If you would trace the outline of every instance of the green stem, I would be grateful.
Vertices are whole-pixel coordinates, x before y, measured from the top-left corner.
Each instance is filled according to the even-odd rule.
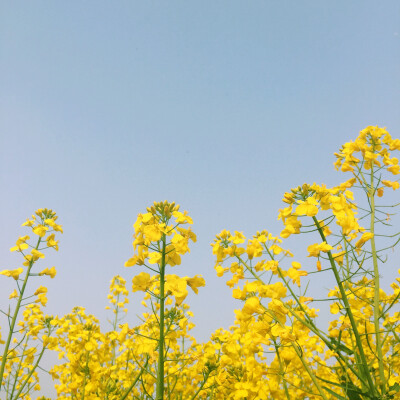
[[[195,400],[198,395],[203,389],[203,388],[205,385],[209,377],[210,373],[208,372],[204,377],[204,379],[199,388],[191,398],[190,400]]]
[[[279,352],[279,348],[274,338],[272,338],[272,339],[274,343],[275,351],[278,359],[280,370],[280,375],[282,379],[285,393],[287,400],[290,400],[290,395],[288,390],[287,383],[284,376],[285,372],[283,366],[282,360]]]
[[[19,397],[21,393],[29,381],[29,380],[38,366],[41,360],[46,349],[46,346],[44,346],[41,351],[34,366],[32,368],[30,372],[26,378],[24,383],[21,386],[18,392],[14,398],[14,400],[17,400]]]
[[[164,329],[165,319],[164,315],[165,307],[165,287],[164,289],[165,281],[166,253],[166,236],[167,235],[163,234],[162,239],[162,256],[160,268],[160,305],[159,328],[159,339],[158,348],[159,352],[158,357],[157,376],[156,389],[156,400],[164,400],[164,354],[165,342]]]
[[[124,394],[120,399],[121,400],[125,400],[126,398],[129,394],[136,384],[147,367],[149,359],[147,358],[145,365],[142,367],[140,372],[132,383],[127,389]]]
[[[371,249],[373,261],[374,275],[374,325],[376,341],[376,351],[378,359],[379,368],[380,386],[382,394],[383,395],[385,391],[384,389],[385,385],[385,379],[383,362],[382,347],[380,329],[380,308],[379,310],[380,303],[379,299],[380,283],[379,271],[376,248],[375,238],[376,237],[372,236],[371,241]],[[369,192],[368,194],[370,202],[371,212],[370,227],[370,231],[373,235],[375,232],[375,200],[374,196],[375,194],[373,169],[371,167],[371,179]]]
[[[84,400],[85,398],[85,394],[87,379],[88,376],[87,371],[90,357],[89,352],[86,352],[86,359],[85,372],[83,384],[83,389],[81,397],[81,400]],[[90,334],[89,336],[89,341],[90,339]]]
[[[2,385],[5,367],[7,359],[9,349],[14,331],[15,326],[25,291],[30,273],[34,263],[33,256],[29,263],[27,271],[21,288],[20,293],[14,313],[10,326],[9,332],[3,353],[2,358],[0,369],[0,393],[1,391]],[[35,249],[38,250],[41,240],[40,236],[37,243]]]
[[[301,353],[297,347],[294,343],[292,343],[292,347],[293,347],[296,353],[307,372],[319,392],[319,393],[324,400],[328,400],[324,393],[322,388],[319,383],[316,377],[309,366],[308,366]]]
[[[344,288],[337,268],[333,257],[331,251],[328,251],[328,255],[329,261],[341,294],[341,297],[345,307],[344,307],[350,320],[359,353],[361,359],[362,373],[366,377],[371,394],[376,394],[376,388],[374,384],[369,370],[368,365],[359,333],[355,319]],[[327,243],[326,238],[320,225],[316,217],[313,216],[314,223],[318,230],[321,237],[323,241]]]
[[[18,377],[22,368],[22,366],[24,358],[24,354],[26,350],[28,343],[28,338],[26,338],[22,351],[22,353],[20,357],[18,366],[15,372],[15,376],[14,381],[11,392],[10,398],[12,399],[18,382]]]

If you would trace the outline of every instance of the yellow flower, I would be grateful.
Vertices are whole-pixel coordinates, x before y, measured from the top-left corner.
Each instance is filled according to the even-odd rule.
[[[275,255],[279,255],[282,251],[283,249],[279,246],[275,244],[271,246],[270,246],[269,250]]]
[[[150,274],[143,272],[142,272],[136,276],[132,279],[132,290],[133,292],[140,291],[146,291],[151,286],[152,282],[152,280]]]
[[[227,238],[235,244],[239,244],[244,243],[245,239],[246,239],[242,232],[235,231],[234,234],[235,232],[234,236],[229,236],[231,237]]]
[[[290,206],[283,209],[279,209],[278,220],[282,219],[283,223],[285,223],[285,219],[291,215],[293,210],[292,207],[292,205],[290,205]]]
[[[27,236],[19,237],[16,243],[18,245],[22,243],[25,243],[28,239],[29,241],[30,237],[26,235]]]
[[[295,335],[290,328],[291,327],[283,326],[283,327],[277,324],[272,327],[271,332],[274,336],[279,336],[283,342],[292,342],[296,340],[296,336]]]
[[[331,314],[335,314],[334,315],[339,313],[340,309],[339,304],[337,303],[333,303],[332,305],[331,303],[330,310]]]
[[[333,249],[333,247],[328,244],[325,241],[323,242],[318,246],[320,246],[320,250],[324,252],[327,252]]]
[[[168,275],[164,278],[166,279],[165,286],[165,291],[170,293],[174,296],[176,301],[176,305],[178,306],[181,304],[188,294],[187,287],[187,281],[185,278],[181,278],[176,275]]]
[[[42,304],[44,307],[47,303],[47,298],[45,293],[39,293],[38,295],[38,299],[34,302]]]
[[[171,241],[177,253],[182,255],[188,252],[190,252],[190,250],[188,246],[188,239],[179,234],[175,234],[172,238]]]
[[[177,251],[175,249],[173,245],[170,245],[166,247],[166,251],[167,255],[166,256],[166,264],[168,264],[173,267],[173,266],[182,264],[181,263],[181,258]]]
[[[291,235],[294,234],[298,234],[300,233],[300,229],[302,225],[301,221],[297,218],[297,216],[292,215],[285,220],[285,228],[280,234],[282,238],[287,238]]]
[[[395,181],[396,182],[386,180],[382,180],[382,182],[385,186],[390,187],[394,190],[398,189],[400,185],[399,182]]]
[[[333,247],[328,244],[325,241],[319,244],[315,244],[308,246],[307,250],[309,253],[308,257],[318,257],[321,251],[326,252],[327,252],[333,249]]]
[[[400,173],[400,166],[398,165],[393,165],[389,167],[386,169],[394,175],[396,175]]]
[[[49,218],[48,218],[44,220],[44,223],[52,227],[57,224],[55,222],[53,219]]]
[[[180,224],[182,223],[186,223],[193,224],[193,222],[192,218],[187,215],[187,211],[186,211],[183,213],[182,213],[178,211],[175,211],[171,214],[176,218],[176,222]]]
[[[265,270],[269,271],[270,270],[274,272],[277,271],[278,265],[279,267],[279,262],[275,260],[269,260],[265,262]]]
[[[306,276],[309,274],[305,271],[302,271],[296,268],[290,268],[287,272],[288,276],[292,279],[293,283],[296,283],[300,288],[300,277],[302,276]]]
[[[344,162],[341,168],[342,173],[343,172],[352,172],[354,171],[354,167],[349,164],[350,163]]]
[[[260,257],[262,254],[263,248],[259,242],[258,240],[249,240],[246,250],[246,252],[248,256],[249,259],[252,259],[256,257]]]
[[[358,248],[362,247],[365,243],[373,237],[374,237],[374,234],[370,232],[365,232],[357,242],[356,241],[355,247]]]
[[[17,245],[11,248],[10,249],[11,252],[17,251],[21,251],[26,249],[30,246],[28,244],[24,243],[17,243]]]
[[[129,267],[133,266],[137,264],[140,258],[140,257],[136,255],[132,257],[127,261],[126,261],[124,265],[125,267]]]
[[[16,268],[18,269],[10,270],[6,270],[0,271],[0,275],[6,275],[4,276],[15,278],[13,279],[18,280],[20,275],[22,274],[23,270],[23,268]]]
[[[32,249],[31,252],[32,256],[34,261],[38,260],[40,258],[45,258],[45,255],[41,252],[35,249]]]
[[[154,264],[159,263],[162,257],[161,253],[157,252],[151,252],[153,253],[149,253],[149,261],[148,259],[149,264]]]
[[[32,227],[34,225],[35,221],[35,218],[34,215],[32,220],[27,219],[27,221],[26,222],[21,225],[23,226],[27,226]]]
[[[229,269],[230,268],[225,268],[219,264],[215,266],[215,269],[218,277],[222,277],[226,271],[227,272]]]
[[[149,222],[154,220],[154,215],[151,213],[150,212],[143,214],[139,214],[139,217],[140,215],[142,221],[145,223],[149,223]]]
[[[162,232],[159,225],[157,224],[153,224],[151,225],[147,225],[143,227],[143,233],[145,237],[149,242],[156,241],[160,240],[162,236]]]
[[[58,231],[62,233],[63,233],[63,230],[61,225],[56,224],[54,219],[48,218],[49,219],[45,219],[44,222],[46,224],[53,228],[54,231]]]
[[[189,228],[190,229],[186,229],[179,227],[176,229],[181,232],[181,234],[187,238],[187,239],[193,241],[191,242],[195,242],[197,241],[197,237],[195,233]]]
[[[200,275],[197,275],[192,278],[186,278],[187,283],[196,294],[198,294],[198,287],[203,287],[205,286],[205,282],[204,278]]]
[[[54,233],[50,235],[49,235],[47,239],[47,246],[49,247],[53,247],[57,252],[59,248],[58,245],[58,241],[55,241],[55,235]]]
[[[316,215],[318,213],[318,209],[317,204],[318,206],[318,201],[313,197],[309,197],[304,201],[298,200],[299,204],[296,208],[296,214],[299,215],[306,215],[311,217]]]
[[[280,354],[281,356],[284,360],[286,365],[290,363],[291,361],[295,359],[297,355],[293,349],[288,347],[284,347],[282,351],[280,351]]]
[[[56,275],[56,270],[54,266],[51,268],[52,269],[46,268],[38,274],[41,276],[44,275],[51,276],[49,277],[54,278]]]
[[[46,287],[42,286],[41,286],[35,291],[34,295],[37,295],[47,293],[48,289]]]
[[[49,228],[42,225],[37,225],[33,230],[33,232],[37,235],[41,237],[43,237],[45,236],[48,229]]]
[[[261,306],[260,301],[257,296],[253,296],[246,300],[242,310],[244,314],[263,313],[265,309]]]
[[[9,299],[17,298],[19,295],[16,289],[10,294]]]

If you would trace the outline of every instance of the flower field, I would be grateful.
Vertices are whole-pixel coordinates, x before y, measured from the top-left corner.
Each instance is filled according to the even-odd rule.
[[[281,232],[258,231],[248,239],[241,232],[222,230],[211,245],[215,261],[216,277],[225,279],[233,297],[241,301],[241,308],[232,313],[234,323],[230,328],[216,330],[207,342],[199,344],[191,334],[194,316],[185,300],[190,290],[201,296],[201,288],[207,284],[201,275],[183,276],[182,256],[190,252],[191,243],[197,241],[192,217],[173,202],[156,202],[138,215],[134,228],[132,257],[124,264],[133,274],[130,282],[117,275],[112,279],[108,296],[111,327],[106,331],[95,317],[78,306],[65,316],[46,315],[47,287],[57,276],[56,267],[42,267],[47,252],[58,250],[62,226],[52,209],[39,209],[23,225],[24,233],[10,250],[19,256],[20,268],[1,271],[2,279],[12,279],[16,288],[9,294],[9,304],[2,304],[1,309],[5,322],[0,331],[0,396],[2,400],[41,399],[42,358],[46,352],[55,352],[60,360],[48,372],[53,380],[58,399],[95,400],[195,400],[251,400],[344,399],[357,400],[400,399],[400,274],[387,293],[381,288],[381,272],[400,238],[400,234],[392,233],[390,222],[396,205],[384,203],[388,193],[399,188],[400,167],[396,154],[400,147],[400,139],[394,139],[384,128],[368,126],[353,140],[343,145],[337,152],[335,166],[345,177],[340,185],[330,188],[322,184],[302,184],[284,194],[282,207],[277,214],[283,225]],[[145,311],[139,326],[130,326],[124,321],[129,312],[128,297],[131,292],[142,292]],[[297,235],[307,238],[307,263],[297,261],[284,241]],[[314,297],[315,289],[321,286],[321,278],[331,284],[323,297]],[[319,317],[322,307],[330,312],[327,328]]]

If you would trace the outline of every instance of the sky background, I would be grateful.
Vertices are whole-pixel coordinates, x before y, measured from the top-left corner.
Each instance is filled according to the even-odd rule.
[[[55,210],[64,229],[58,253],[48,251],[39,268],[57,266],[57,279],[32,282],[31,289],[43,283],[49,288],[47,313],[63,315],[77,305],[98,316],[107,330],[105,307],[110,279],[119,273],[129,281],[141,270],[122,266],[132,255],[133,224],[138,213],[157,200],[176,201],[194,220],[193,230],[199,238],[180,266],[170,272],[185,276],[204,275],[207,284],[197,295],[190,294],[187,300],[195,314],[193,335],[200,341],[207,340],[215,329],[233,324],[233,308],[239,308],[224,280],[216,277],[210,243],[222,229],[238,230],[249,236],[264,228],[278,234],[283,227],[277,219],[283,193],[307,181],[334,185],[350,177],[333,171],[334,152],[368,125],[386,126],[393,137],[400,137],[400,51],[400,3],[396,1],[200,1],[70,1],[0,2],[0,164],[1,204],[0,257],[2,269],[20,267],[19,255],[8,252],[16,239],[29,231],[19,225],[37,209],[46,207]],[[0,278],[0,302],[7,304],[12,282]],[[141,296],[133,297],[127,322],[134,323]],[[305,247],[298,246],[299,258],[306,256]]]

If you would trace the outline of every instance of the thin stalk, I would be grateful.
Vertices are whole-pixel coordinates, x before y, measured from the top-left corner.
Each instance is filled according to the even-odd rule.
[[[148,357],[145,364],[141,369],[141,370],[135,379],[132,383],[127,389],[124,394],[120,399],[121,400],[125,400],[138,381],[143,373],[147,367],[149,359]]]
[[[3,377],[9,349],[16,322],[19,312],[28,280],[32,268],[34,263],[33,256],[29,263],[27,271],[21,288],[20,293],[14,313],[10,326],[9,332],[2,356],[2,360],[0,368],[0,393],[2,387]],[[35,248],[37,251],[41,242],[41,238],[40,236]]]
[[[81,400],[84,400],[85,398],[85,390],[87,379],[88,373],[87,375],[87,370],[89,362],[90,356],[88,351],[86,354],[86,359],[85,372],[83,384],[83,389],[81,397]],[[89,338],[90,340],[90,335]]]
[[[16,390],[16,386],[18,382],[18,377],[22,368],[22,366],[24,358],[24,354],[26,350],[28,343],[28,339],[27,337],[23,347],[21,356],[20,357],[18,366],[15,372],[15,377],[11,392],[10,398],[12,399],[13,397],[14,391]]]
[[[357,324],[353,314],[342,282],[340,278],[339,273],[332,255],[331,251],[328,251],[328,255],[329,261],[341,294],[341,297],[350,320],[359,353],[361,360],[362,371],[361,371],[366,378],[368,383],[369,388],[372,394],[376,395],[376,388],[374,384],[369,370],[360,335],[358,331]],[[322,240],[326,242],[326,238],[320,225],[316,217],[314,215],[313,218],[314,222],[317,227]]]
[[[14,400],[17,400],[19,397],[21,393],[29,381],[29,380],[38,366],[41,360],[46,349],[46,346],[44,346],[41,351],[34,366],[32,368],[30,372],[26,378],[24,383],[21,386],[18,392],[14,398]]]
[[[374,323],[376,342],[376,352],[378,360],[379,368],[380,385],[382,396],[385,392],[385,379],[383,362],[382,347],[380,329],[380,317],[379,304],[380,306],[379,298],[380,282],[379,271],[376,248],[375,238],[376,237],[372,236],[371,241],[371,247],[373,263],[374,273]],[[371,209],[370,231],[373,235],[375,231],[375,198],[374,177],[372,167],[371,169],[371,177],[369,193],[368,195],[369,197]]]
[[[162,236],[162,256],[160,268],[160,304],[159,327],[159,339],[158,348],[159,352],[158,357],[157,373],[156,392],[156,400],[164,400],[164,354],[165,342],[164,329],[165,319],[164,315],[165,307],[165,278],[166,256],[166,236],[164,233]]]
[[[208,372],[204,377],[204,379],[200,386],[193,396],[192,396],[190,400],[195,400],[198,395],[201,391],[205,385],[209,377],[210,373]]]
[[[287,400],[290,400],[290,395],[288,390],[287,383],[284,377],[285,372],[283,366],[281,357],[279,351],[279,349],[275,340],[276,339],[273,339],[275,350],[278,360],[280,369],[280,373],[283,383],[285,393]]]
[[[292,343],[292,347],[293,347],[296,353],[307,372],[319,392],[319,393],[324,400],[328,400],[328,399],[325,395],[322,388],[319,383],[316,377],[309,366],[308,366],[301,353],[297,347],[294,343]]]

